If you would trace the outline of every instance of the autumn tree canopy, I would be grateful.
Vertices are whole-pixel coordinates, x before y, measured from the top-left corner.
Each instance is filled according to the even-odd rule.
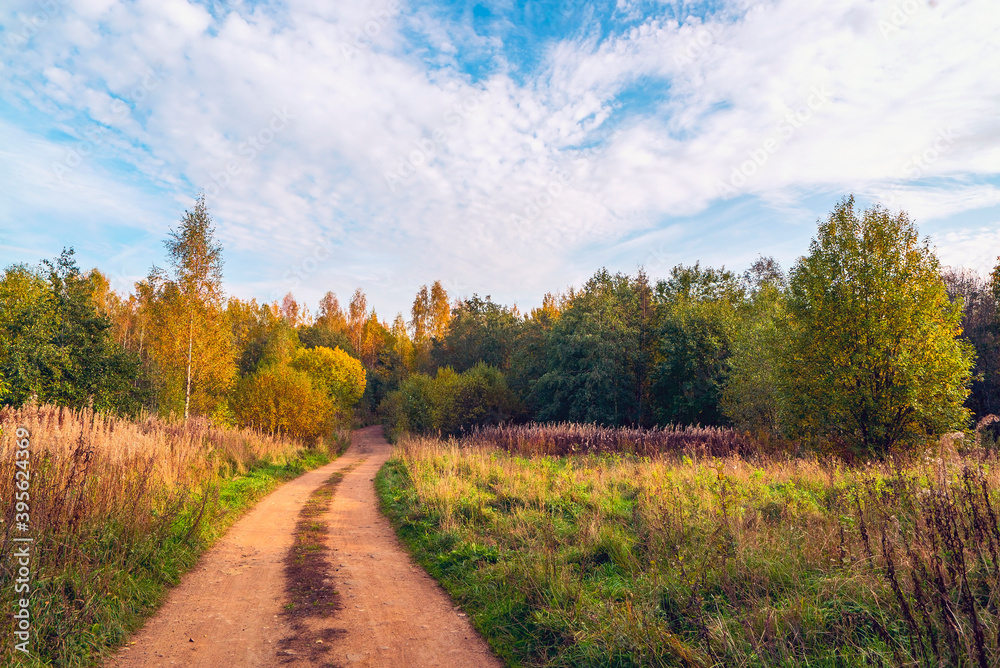
[[[192,411],[209,415],[222,400],[236,375],[236,363],[229,324],[225,316],[222,285],[222,247],[214,237],[215,230],[203,196],[197,200],[193,211],[186,211],[178,227],[170,231],[165,242],[170,268],[169,272],[154,267],[147,280],[137,286],[151,319],[159,324],[153,331],[150,349],[160,380],[161,392],[160,403],[162,412],[182,414],[186,420]]]
[[[905,213],[894,214],[877,205],[861,212],[855,210],[853,198],[847,198],[821,223],[808,253],[791,271],[788,304],[787,398],[797,424],[806,433],[823,434],[864,452],[880,454],[901,443],[910,443],[967,425],[970,413],[964,406],[974,355],[970,345],[958,338],[961,333],[961,303],[949,301],[936,256],[926,240],[920,241],[917,231]]]
[[[317,440],[354,420],[384,419],[394,429],[454,433],[502,420],[567,420],[641,426],[700,423],[842,446],[877,456],[967,425],[970,411],[980,418],[1000,411],[1000,258],[991,275],[942,267],[907,217],[878,207],[856,212],[852,198],[842,201],[820,226],[808,252],[787,276],[773,259],[762,257],[742,276],[724,268],[679,264],[657,280],[640,269],[634,276],[599,270],[584,285],[545,295],[541,307],[526,312],[475,294],[450,297],[440,280],[418,286],[409,317],[381,318],[360,287],[344,304],[329,290],[314,313],[292,293],[270,304],[223,295],[222,250],[203,197],[168,235],[166,269],[153,268],[131,294],[119,295],[100,271],[80,272],[70,251],[35,268],[16,263],[0,276],[0,403],[48,402],[135,414],[141,407],[170,416],[206,415],[220,424],[240,424]]]

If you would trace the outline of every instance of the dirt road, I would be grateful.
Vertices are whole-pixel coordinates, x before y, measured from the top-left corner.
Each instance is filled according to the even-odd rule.
[[[171,593],[166,603],[125,648],[106,664],[110,667],[196,666],[237,668],[255,666],[414,666],[497,667],[502,665],[440,587],[413,563],[398,542],[389,522],[380,514],[372,480],[392,450],[377,427],[354,431],[350,449],[339,459],[280,487],[235,524]],[[293,626],[283,612],[286,603],[285,560],[293,541],[293,532],[300,510],[312,492],[337,471],[345,471],[328,511],[317,519],[329,524],[330,580],[339,592],[340,608],[330,617],[308,619]],[[330,649],[321,653],[288,649],[314,644]]]

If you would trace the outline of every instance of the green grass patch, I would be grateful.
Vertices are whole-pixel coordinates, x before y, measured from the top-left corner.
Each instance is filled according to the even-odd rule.
[[[485,447],[461,448],[427,439],[403,443],[375,479],[382,507],[417,560],[451,595],[499,655],[511,666],[814,666],[979,665],[980,651],[991,666],[1000,658],[995,641],[1000,619],[994,602],[1000,590],[991,544],[1000,545],[1000,532],[987,504],[997,502],[993,469],[957,459],[944,475],[950,482],[944,487],[924,488],[933,473],[923,465],[842,468],[809,458],[766,461],[587,456],[562,458],[514,456]],[[939,584],[931,576],[939,566],[943,575]],[[907,618],[900,601],[906,601],[912,617]]]

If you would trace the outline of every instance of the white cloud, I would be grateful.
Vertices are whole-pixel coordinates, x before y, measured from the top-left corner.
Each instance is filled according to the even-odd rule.
[[[940,220],[962,212],[992,208],[1000,206],[1000,188],[989,185],[967,185],[960,183],[949,183],[948,185],[892,187],[875,191],[872,199],[881,202],[892,210],[904,210],[916,221]]]
[[[523,86],[501,70],[476,84],[453,64],[464,47],[499,51],[498,42],[432,19],[426,11],[396,16],[391,3],[329,3],[303,0],[269,6],[240,6],[217,21],[200,5],[182,0],[119,3],[91,1],[71,3],[21,50],[7,55],[0,92],[78,132],[81,113],[113,127],[104,157],[121,159],[176,202],[174,209],[138,216],[148,228],[172,224],[195,191],[235,164],[238,170],[210,203],[232,257],[230,272],[236,292],[263,294],[282,285],[324,234],[342,243],[335,258],[312,272],[296,291],[313,300],[330,287],[345,294],[364,279],[375,300],[403,309],[418,284],[449,274],[462,288],[524,303],[564,284],[582,257],[596,259],[593,249],[703,211],[739,169],[752,173],[735,189],[776,207],[794,206],[804,192],[877,192],[893,186],[915,217],[938,218],[976,207],[998,207],[997,190],[988,186],[928,187],[913,178],[994,176],[1000,159],[998,52],[991,48],[995,11],[987,1],[910,1],[918,7],[884,37],[880,22],[893,21],[894,3],[833,0],[820,6],[788,0],[757,4],[738,20],[680,24],[656,19],[602,43],[570,37],[549,50],[543,67]],[[86,184],[57,189],[59,201],[12,190],[24,210],[71,222],[71,210],[132,212],[140,202],[163,204],[96,158],[77,173]],[[670,81],[668,95],[638,114],[615,97],[642,78]],[[404,23],[438,48],[435,67],[428,67],[404,40]],[[956,137],[914,176],[912,159],[928,150],[943,129]],[[294,117],[249,157],[248,137],[264,137],[276,109]],[[36,136],[36,169],[66,148]],[[163,69],[162,81],[139,100],[132,94],[155,65]],[[385,179],[409,159],[421,163],[393,192]],[[125,117],[112,114],[116,98],[131,105]],[[35,177],[26,172],[14,182],[29,190]],[[683,227],[689,247],[698,226]],[[673,227],[669,243],[685,242]],[[649,254],[637,248],[637,264]]]
[[[938,256],[943,266],[966,267],[985,275],[1000,263],[1000,220],[993,227],[965,228],[947,232],[934,238]]]

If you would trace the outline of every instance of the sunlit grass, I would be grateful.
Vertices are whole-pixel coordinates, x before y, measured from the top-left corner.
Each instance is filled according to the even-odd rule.
[[[384,505],[421,561],[459,599],[496,650],[512,664],[547,666],[622,666],[655,665],[726,666],[979,665],[979,657],[997,666],[1000,590],[995,546],[1000,546],[996,517],[998,476],[993,456],[981,451],[960,455],[947,446],[930,456],[850,467],[813,456],[711,457],[681,452],[649,458],[631,455],[523,456],[471,438],[462,443],[410,438],[399,443],[396,456],[377,479]]]
[[[11,615],[6,614],[0,627],[0,665],[91,666],[127,637],[161,601],[167,587],[175,583],[205,549],[248,508],[277,485],[325,462],[344,442],[341,436],[325,446],[310,448],[298,441],[242,430],[219,430],[203,420],[190,420],[187,425],[148,419],[138,422],[52,407],[0,409],[0,497],[3,501],[0,529],[0,606],[13,611],[15,561],[6,557],[13,551],[14,523],[14,443],[16,427],[25,426],[31,434],[30,536],[34,538],[31,584],[31,656],[13,652]]]

